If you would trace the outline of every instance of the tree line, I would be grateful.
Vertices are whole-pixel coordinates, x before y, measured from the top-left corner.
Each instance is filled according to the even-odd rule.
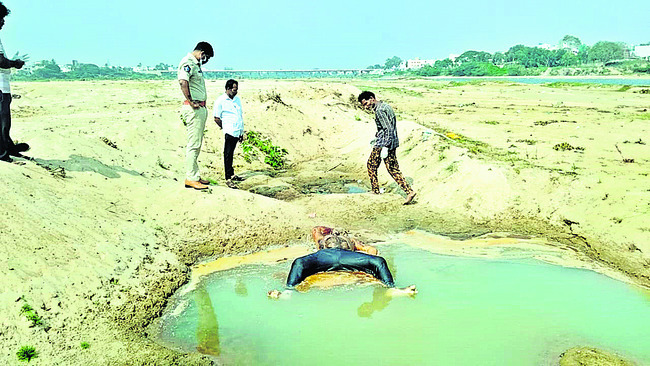
[[[448,58],[435,61],[434,65],[427,65],[409,72],[422,76],[437,76],[441,75],[458,76],[503,76],[538,75],[550,68],[580,67],[601,65],[624,68],[633,73],[650,73],[650,64],[643,60],[624,62],[631,59],[630,51],[624,43],[619,42],[599,41],[591,47],[584,44],[576,37],[568,34],[561,40],[559,49],[548,49],[519,45],[515,45],[505,52],[497,52],[493,54],[483,51],[467,51],[453,59]],[[399,57],[395,56],[387,59],[383,66],[378,64],[370,66],[367,69],[376,69],[393,70],[399,67],[403,62]]]
[[[114,66],[99,66],[94,64],[80,63],[73,63],[70,67],[70,71],[64,72],[54,59],[37,62],[31,70],[17,70],[13,78],[16,80],[30,81],[37,80],[77,80],[100,79],[134,79],[132,80],[168,79],[177,76],[175,75],[156,74],[137,72],[128,67]],[[155,70],[167,70],[170,65],[160,63],[153,68]]]

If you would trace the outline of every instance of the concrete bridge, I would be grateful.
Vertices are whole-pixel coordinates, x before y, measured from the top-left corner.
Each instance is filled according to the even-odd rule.
[[[348,77],[352,78],[362,75],[366,75],[372,72],[376,73],[376,70],[364,69],[315,69],[313,70],[204,70],[204,75],[206,79],[280,79],[307,78],[320,78],[337,77],[335,78]],[[147,73],[162,75],[171,74],[176,74],[176,71],[147,71]]]

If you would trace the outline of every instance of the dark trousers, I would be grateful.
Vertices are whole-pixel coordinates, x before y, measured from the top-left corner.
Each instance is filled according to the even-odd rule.
[[[390,287],[394,287],[394,282],[392,276],[384,258],[363,253],[350,251],[342,249],[331,249],[323,249],[311,254],[295,259],[292,264],[290,272],[287,279],[287,286],[292,287],[298,284],[309,276],[320,272],[335,271],[358,271],[370,274],[385,284]]]
[[[225,133],[224,152],[224,163],[225,179],[227,180],[231,179],[234,174],[233,164],[233,160],[234,152],[236,146],[239,139],[238,137],[235,137]]]
[[[11,120],[10,107],[11,102],[12,98],[10,93],[0,93],[0,159],[4,159],[9,157],[10,152],[14,149],[14,143],[10,137]]]

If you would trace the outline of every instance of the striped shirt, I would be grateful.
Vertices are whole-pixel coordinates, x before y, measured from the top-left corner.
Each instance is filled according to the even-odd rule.
[[[396,149],[399,145],[396,126],[396,117],[392,108],[386,103],[382,101],[377,101],[374,111],[375,113],[375,120],[377,127],[377,132],[375,136],[376,138],[374,146],[377,148],[386,147],[391,150]]]

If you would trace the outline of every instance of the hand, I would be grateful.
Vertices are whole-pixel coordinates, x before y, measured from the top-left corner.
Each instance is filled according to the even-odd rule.
[[[193,109],[197,109],[201,107],[200,106],[199,102],[192,100],[190,103],[190,104]]]
[[[418,292],[418,291],[415,286],[416,285],[412,285],[404,288],[388,288],[386,294],[390,297],[402,297],[400,296],[414,297]]]
[[[239,136],[239,141],[240,143],[244,141],[244,137],[245,135],[243,132],[242,135]]]
[[[14,59],[13,64],[14,62],[13,67],[17,69],[21,69],[24,65],[26,63],[22,60],[15,60]]]

